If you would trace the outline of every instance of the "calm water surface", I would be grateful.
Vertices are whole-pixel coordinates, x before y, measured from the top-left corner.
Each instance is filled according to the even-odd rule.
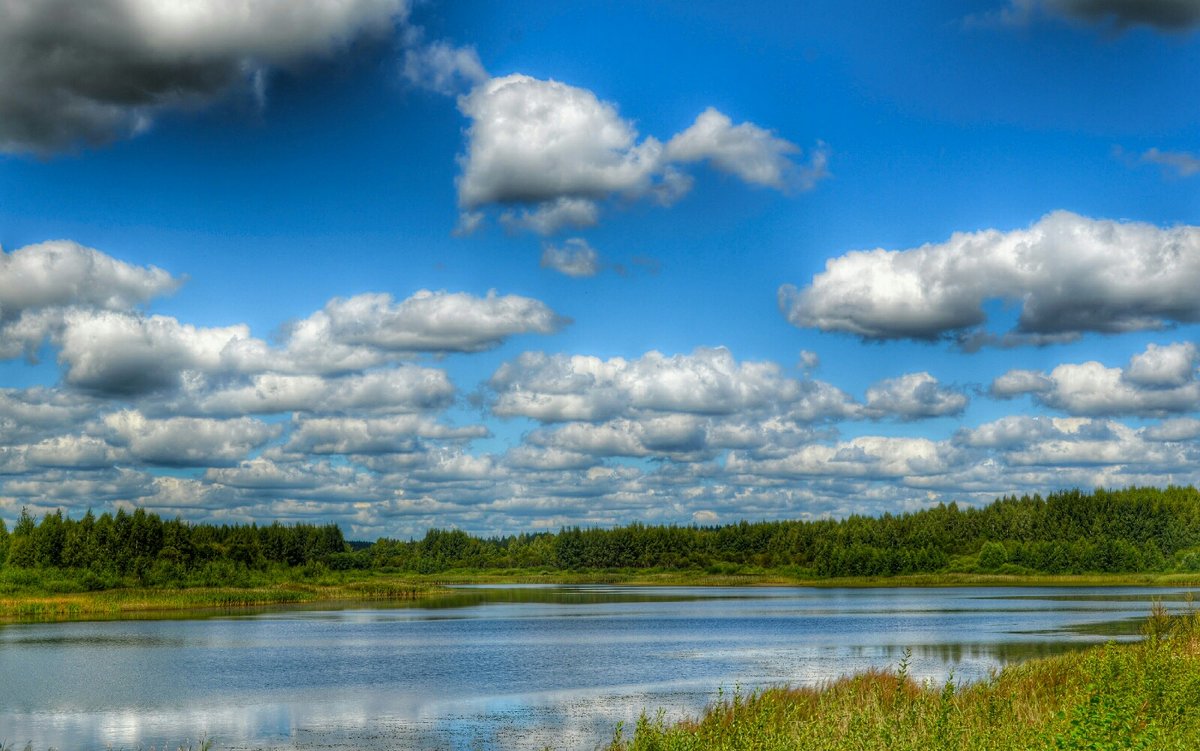
[[[979,679],[1006,662],[1049,654],[1137,632],[1120,626],[1146,618],[1153,598],[1182,608],[1184,590],[1131,588],[1021,588],[861,589],[550,586],[460,588],[454,596],[407,608],[277,611],[189,620],[0,625],[0,746],[71,749],[171,746],[205,735],[220,749],[285,748],[322,749],[592,749],[604,743],[618,721],[632,722],[642,709],[664,708],[669,718],[699,711],[724,691],[782,684],[811,684],[874,666],[894,666],[907,646],[913,650],[911,673],[936,681]]]

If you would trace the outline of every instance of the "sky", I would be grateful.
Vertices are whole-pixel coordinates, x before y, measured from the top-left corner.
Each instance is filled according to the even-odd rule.
[[[138,507],[196,522],[337,522],[352,539],[420,537],[431,526],[488,535],[631,523],[692,524],[873,515],[1063,489],[1197,483],[1200,478],[1200,0],[982,0],[909,4],[863,2],[438,2],[434,0],[94,0],[0,0],[0,517]]]

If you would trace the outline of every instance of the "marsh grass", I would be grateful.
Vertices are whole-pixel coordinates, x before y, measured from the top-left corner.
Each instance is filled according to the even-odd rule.
[[[433,585],[406,578],[371,576],[358,579],[344,577],[339,581],[282,582],[243,587],[204,587],[174,588],[129,587],[89,592],[50,593],[34,590],[0,595],[0,621],[31,620],[64,620],[95,617],[124,617],[162,613],[231,609],[324,602],[367,602],[413,600],[437,591]]]
[[[721,700],[698,719],[667,725],[661,715],[642,715],[629,738],[620,727],[608,751],[783,751],[949,751],[1038,751],[1191,751],[1200,745],[1200,616],[1193,608],[1185,615],[1172,617],[1157,603],[1144,627],[1145,640],[1136,644],[1112,645],[1009,666],[981,682],[959,687],[951,679],[940,685],[916,682],[909,674],[909,658],[903,658],[896,670],[872,670],[813,688],[776,688]]]

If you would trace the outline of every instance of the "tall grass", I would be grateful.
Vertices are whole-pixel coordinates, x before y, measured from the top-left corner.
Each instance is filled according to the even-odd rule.
[[[608,751],[932,751],[958,750],[983,751],[1192,751],[1200,747],[1200,613],[1171,617],[1158,605],[1144,627],[1146,638],[1138,644],[1115,645],[1009,666],[987,680],[960,688],[952,680],[940,685],[915,682],[907,673],[907,659],[895,671],[873,670],[814,688],[776,688],[746,695],[736,693],[698,718],[668,726],[661,716],[641,716],[630,738],[619,727]]]

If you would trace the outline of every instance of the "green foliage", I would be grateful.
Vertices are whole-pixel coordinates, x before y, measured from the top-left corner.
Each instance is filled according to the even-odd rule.
[[[717,527],[629,525],[610,529],[570,527],[556,532],[479,538],[460,530],[431,529],[420,540],[383,540],[352,550],[336,525],[191,525],[177,519],[166,521],[142,509],[72,519],[57,511],[37,522],[24,510],[11,533],[0,535],[7,568],[94,572],[88,584],[116,580],[156,586],[225,586],[278,566],[297,571],[319,564],[326,571],[344,572],[366,570],[434,575],[454,571],[614,572],[619,571],[702,572],[717,576],[745,576],[768,569],[818,577],[866,577],[983,572],[1009,575],[1164,572],[1200,572],[1200,493],[1195,488],[1167,487],[1085,492],[1074,490],[1043,497],[1005,497],[979,509],[942,504],[919,512],[875,517],[853,516],[843,520],[746,522]]]
[[[337,525],[190,525],[178,519],[165,521],[157,515],[139,508],[130,513],[121,508],[115,515],[103,514],[97,517],[90,510],[80,519],[71,519],[59,511],[48,513],[37,523],[24,508],[12,532],[0,533],[0,575],[0,589],[24,586],[48,592],[94,591],[119,586],[229,586],[252,581],[254,572],[265,572],[273,567],[298,568],[318,564],[331,557],[348,555],[348,547]]]
[[[961,508],[952,503],[909,514],[813,521],[742,522],[720,527],[631,525],[609,529],[569,527],[555,533],[528,534],[482,539],[457,530],[430,530],[422,540],[379,540],[358,558],[328,564],[432,574],[455,570],[541,569],[568,572],[629,570],[702,571],[714,575],[737,575],[764,568],[794,570],[821,577],[884,577],[898,575],[979,571],[1013,575],[1200,571],[1200,495],[1195,488],[1136,488],[1087,494],[1074,490],[1043,497],[1002,498],[981,509]]]
[[[1003,544],[996,542],[986,542],[982,547],[979,554],[978,561],[979,568],[986,571],[994,571],[1008,563],[1008,553]]]

